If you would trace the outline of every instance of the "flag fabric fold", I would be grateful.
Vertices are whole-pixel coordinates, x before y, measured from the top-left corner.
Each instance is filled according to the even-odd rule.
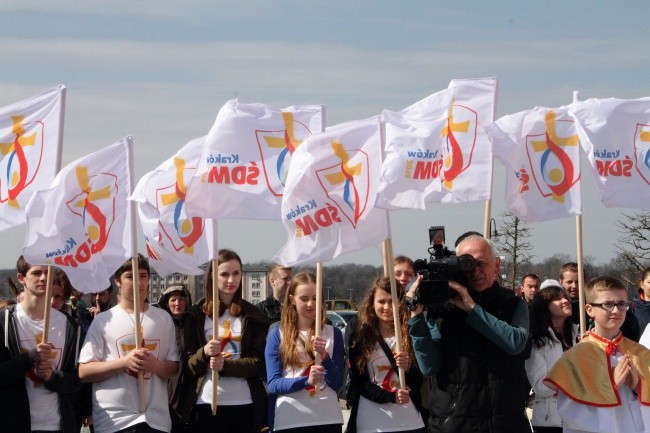
[[[503,117],[487,128],[494,144],[494,154],[506,167],[506,205],[519,218],[526,223],[549,220],[581,214],[580,179],[580,166],[579,162],[580,144],[575,124],[565,107],[552,109],[543,107],[536,108]]]
[[[185,208],[187,186],[199,160],[206,136],[189,141],[173,156],[140,179],[131,197],[138,204],[138,214],[144,234],[150,263],[161,277],[177,272],[193,275],[200,275],[204,271],[199,267],[213,258],[213,230],[211,222],[200,217],[188,217]]]
[[[288,242],[275,256],[274,261],[290,266],[329,261],[344,253],[359,250],[376,244],[389,237],[387,211],[374,207],[377,193],[379,175],[381,168],[381,152],[380,127],[378,116],[364,120],[350,122],[328,128],[326,132],[307,138],[293,155],[282,203],[282,220],[288,234]]]
[[[65,271],[75,289],[85,293],[95,292],[106,287],[113,272],[131,256],[131,243],[129,226],[131,219],[131,210],[127,200],[131,187],[128,162],[133,139],[129,136],[101,150],[81,158],[65,166],[55,178],[50,189],[35,192],[26,207],[27,225],[26,241],[23,250],[24,258],[31,264],[59,266]]]
[[[44,93],[0,109],[0,231],[25,223],[25,208],[32,194],[38,190],[49,188],[59,166],[53,162],[60,160],[60,143],[62,120],[64,114],[65,86],[60,85]]]
[[[575,102],[568,106],[570,114],[575,118],[581,144],[588,157],[600,199],[606,207],[620,207],[650,210],[650,98],[627,100],[611,98],[609,99],[593,99]]]
[[[293,106],[282,109],[263,104],[242,104],[232,99],[221,108],[209,133],[197,166],[187,191],[186,206],[188,215],[217,219],[225,218],[280,219],[281,201],[292,156],[306,138],[322,130],[323,118],[323,107],[319,105]]]
[[[439,202],[441,197],[442,151],[443,131],[448,123],[449,112],[454,92],[452,88],[434,94],[399,112],[384,110],[380,118],[385,126],[385,154],[378,189],[377,206],[386,209],[424,209],[427,202]]]

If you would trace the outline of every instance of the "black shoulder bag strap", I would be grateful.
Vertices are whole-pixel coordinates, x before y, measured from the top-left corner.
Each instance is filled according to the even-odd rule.
[[[392,369],[396,372],[398,372],[398,367],[397,367],[395,358],[391,350],[383,337],[379,336],[379,343],[385,354],[391,364]]]

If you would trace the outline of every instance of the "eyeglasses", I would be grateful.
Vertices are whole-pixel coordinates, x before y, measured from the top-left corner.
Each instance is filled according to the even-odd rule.
[[[628,302],[624,301],[623,301],[615,303],[614,302],[594,303],[590,303],[592,306],[601,308],[606,311],[611,312],[614,310],[614,307],[618,308],[619,311],[625,311],[629,310],[629,306]]]

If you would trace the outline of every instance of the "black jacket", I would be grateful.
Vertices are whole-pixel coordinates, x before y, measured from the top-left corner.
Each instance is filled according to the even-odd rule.
[[[282,303],[276,300],[272,294],[264,300],[255,305],[258,308],[265,314],[268,316],[272,323],[280,321],[282,309]]]
[[[266,343],[266,337],[270,323],[268,318],[257,308],[246,301],[242,301],[242,328],[241,357],[236,360],[225,360],[220,376],[239,377],[246,378],[253,402],[255,421],[255,431],[260,431],[267,423],[267,396],[262,380],[266,375],[264,361],[264,351]],[[206,316],[202,310],[202,301],[191,308],[186,316],[184,326],[184,334],[185,350],[183,354],[183,377],[181,385],[181,395],[177,407],[178,413],[183,422],[190,422],[191,414],[206,373],[209,368],[209,360],[204,357],[203,348],[206,343],[204,332],[205,320]]]
[[[0,310],[0,432],[25,433],[31,432],[30,408],[25,381],[25,376],[34,365],[26,352],[21,354],[18,335],[14,320],[15,304],[5,309]],[[77,335],[78,329],[69,318],[66,322],[66,334],[61,363],[62,371],[54,371],[50,379],[43,384],[46,388],[58,394],[59,410],[61,417],[61,428],[64,433],[71,433],[75,431],[75,418],[72,406],[69,400],[69,395],[78,392],[81,387],[77,372],[76,361]]]
[[[396,393],[384,389],[371,382],[369,377],[367,371],[361,372],[357,366],[357,360],[362,354],[360,348],[353,344],[356,339],[356,331],[352,331],[349,341],[350,345],[349,351],[350,379],[349,389],[347,394],[348,404],[351,408],[351,412],[345,432],[348,433],[356,433],[356,421],[360,396],[381,404],[388,403],[396,403]],[[409,370],[405,372],[405,381],[410,390],[409,397],[418,411],[423,412],[420,390],[422,385],[423,378],[417,364],[413,364]]]
[[[524,365],[526,354],[510,355],[467,323],[467,312],[454,308],[438,313],[436,321],[442,337],[440,341],[445,362],[433,379],[430,400],[429,432],[500,433],[531,433],[531,427],[525,415],[525,405],[527,393]],[[511,323],[518,304],[521,300],[510,291],[495,285],[480,293],[471,291],[474,301],[490,314],[507,323]]]

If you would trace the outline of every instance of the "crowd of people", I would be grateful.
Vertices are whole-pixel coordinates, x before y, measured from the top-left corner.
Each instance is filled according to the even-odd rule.
[[[318,306],[316,276],[276,264],[269,273],[272,294],[256,306],[242,298],[242,261],[235,251],[223,249],[205,271],[205,298],[194,303],[185,285],[169,285],[155,306],[148,303],[150,265],[144,257],[137,257],[137,273],[129,259],[113,275],[119,301],[111,307],[112,285],[93,294],[92,306],[85,305],[61,270],[52,267],[52,299],[45,299],[48,267],[28,264],[21,256],[17,263],[17,279],[23,290],[0,309],[0,432],[78,432],[84,426],[96,432],[226,432],[341,433],[344,423],[338,392],[346,385],[346,403],[351,410],[345,433],[423,432],[650,432],[650,330],[645,332],[650,316],[650,267],[641,274],[638,299],[629,304],[625,285],[611,277],[595,277],[585,285],[589,331],[581,336],[578,331],[578,268],[574,262],[561,267],[557,281],[527,274],[516,292],[499,283],[500,262],[490,241],[473,232],[458,240],[455,254],[473,256],[475,266],[458,281],[448,281],[449,299],[428,305],[421,302],[421,290],[431,290],[408,257],[398,256],[394,260],[395,294],[388,276],[378,276],[366,290],[356,320],[348,324],[345,335],[326,321],[325,305]],[[44,330],[45,311],[49,305],[49,326]],[[213,298],[213,281],[219,298]]]

